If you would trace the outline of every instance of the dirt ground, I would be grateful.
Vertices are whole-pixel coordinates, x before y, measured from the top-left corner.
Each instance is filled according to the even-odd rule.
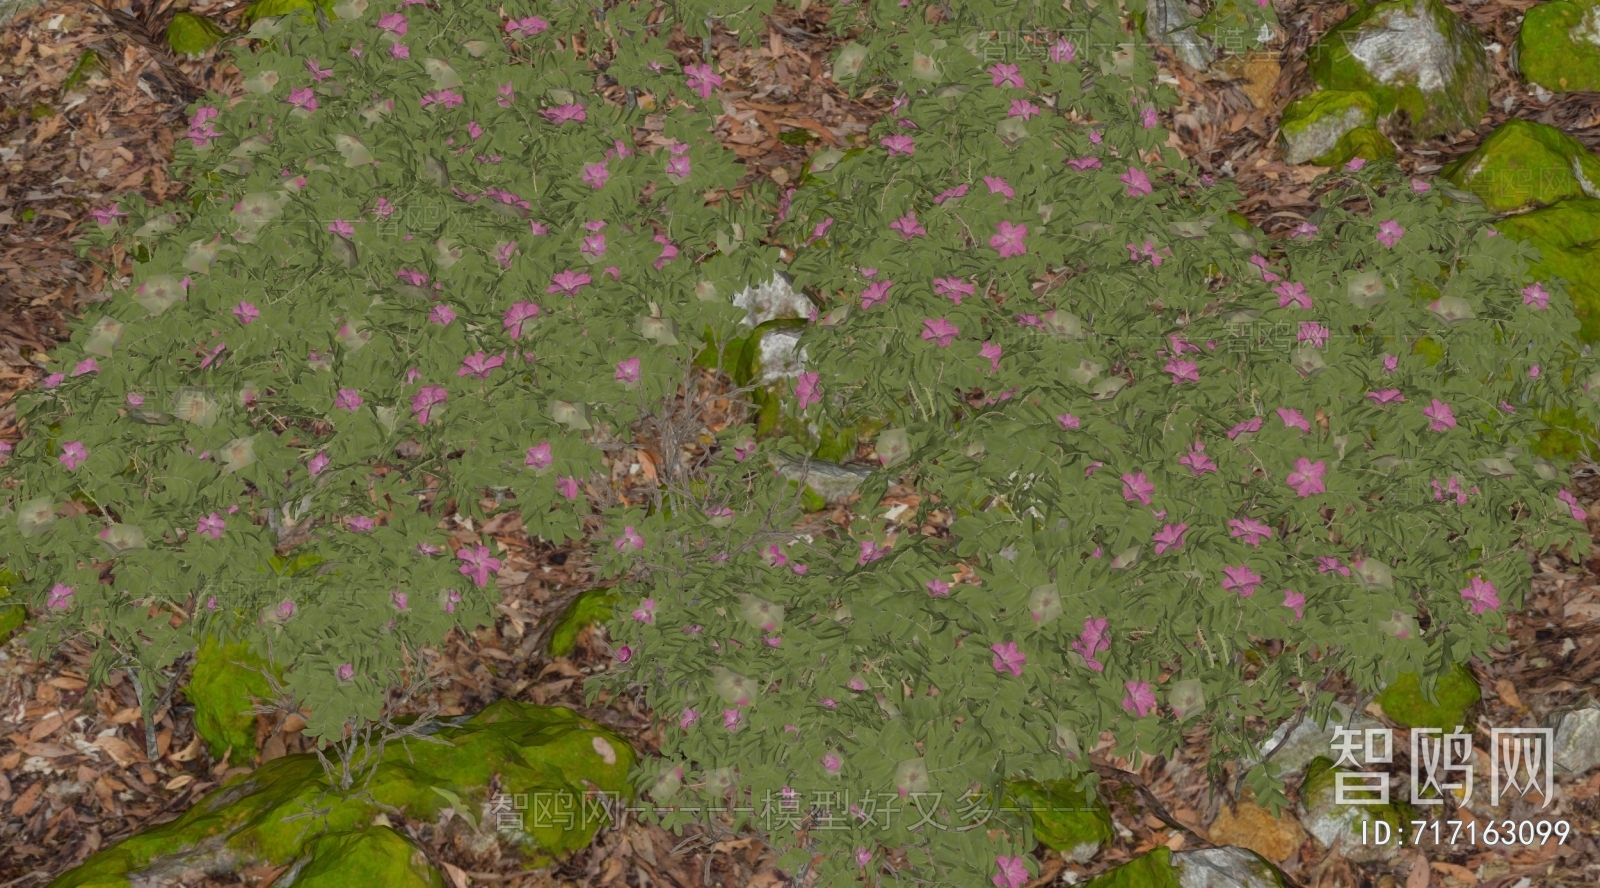
[[[47,2],[0,26],[0,440],[17,440],[13,395],[43,377],[41,358],[113,276],[131,274],[131,260],[121,255],[77,257],[73,241],[91,208],[136,190],[152,201],[181,198],[184,188],[165,173],[186,100],[199,89],[238,92],[237,76],[214,59],[172,60],[144,34],[117,25],[89,2]],[[179,692],[157,714],[148,739],[131,683],[117,675],[108,687],[86,691],[87,653],[70,649],[36,660],[15,640],[0,657],[0,888],[39,884],[131,833],[172,818],[247,762],[210,761],[193,730],[191,710]],[[1213,829],[1287,841],[1285,870],[1300,886],[1482,886],[1525,888],[1600,883],[1600,776],[1562,783],[1553,806],[1530,816],[1571,821],[1576,839],[1527,850],[1481,847],[1410,849],[1390,864],[1360,868],[1292,830],[1293,819],[1254,821],[1248,804],[1234,814],[1224,792],[1208,783],[1203,738],[1195,736],[1175,760],[1154,759],[1133,773],[1124,762],[1102,759],[1119,839],[1086,868],[1043,853],[1039,885],[1080,881],[1160,844],[1175,848],[1205,846]],[[422,700],[445,714],[471,712],[500,697],[567,705],[619,731],[646,754],[658,748],[658,726],[635,696],[585,703],[581,682],[611,660],[604,637],[586,632],[572,656],[549,659],[538,645],[542,632],[586,581],[583,552],[528,539],[513,511],[477,528],[465,523],[451,528],[463,541],[491,539],[508,566],[498,579],[505,598],[496,625],[429,654],[428,670],[439,686]],[[1303,57],[1306,46],[1353,8],[1339,3],[1278,2],[1282,27],[1271,50],[1222,66],[1236,75],[1200,75],[1169,64],[1185,102],[1166,121],[1182,151],[1204,171],[1237,180],[1249,217],[1270,232],[1285,232],[1316,208],[1315,168],[1285,166],[1273,145],[1279,108],[1311,90]],[[860,137],[890,97],[851,101],[817,76],[833,43],[818,20],[785,11],[757,49],[717,37],[712,50],[729,81],[718,131],[756,176],[795,180],[807,150],[779,137],[801,128],[834,145]],[[409,822],[404,825],[457,888],[478,885],[776,886],[786,884],[759,838],[710,825],[677,836],[628,819],[570,860],[548,871],[523,872],[511,857],[475,857],[454,826]],[[1488,726],[1536,726],[1550,711],[1593,697],[1600,674],[1600,557],[1580,564],[1546,553],[1524,610],[1510,619],[1511,643],[1475,670],[1486,695],[1479,728],[1486,746]],[[1591,146],[1600,146],[1600,95],[1536,97],[1505,68],[1520,14],[1532,1],[1449,4],[1486,34],[1500,76],[1489,117],[1473,131],[1422,144],[1400,137],[1402,165],[1421,175],[1464,153],[1509,116],[1553,123]],[[262,718],[263,760],[303,750],[297,723]],[[244,6],[236,0],[194,0],[190,8],[236,25]],[[1600,475],[1582,472],[1580,503],[1600,517]],[[611,475],[622,480],[643,460],[626,449],[611,456]],[[280,871],[245,871],[237,883],[264,888]],[[680,41],[681,61],[699,62],[700,42]],[[1394,746],[1410,748],[1402,730]]]

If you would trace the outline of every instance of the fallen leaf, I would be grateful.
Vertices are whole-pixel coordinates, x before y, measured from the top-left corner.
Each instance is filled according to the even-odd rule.
[[[12,817],[21,818],[30,813],[36,804],[42,792],[43,786],[42,780],[33,784],[14,800],[11,809]]]
[[[1519,710],[1523,709],[1524,705],[1519,696],[1515,687],[1509,679],[1502,678],[1495,681],[1495,691],[1501,702],[1510,707]]]
[[[469,884],[469,878],[466,872],[459,867],[446,861],[441,861],[442,865],[455,888],[468,888]]]
[[[110,724],[118,726],[128,724],[140,720],[141,716],[141,710],[137,707],[129,707],[115,713],[110,720]]]
[[[79,714],[77,710],[70,710],[53,714],[43,719],[31,729],[28,736],[31,741],[39,741],[55,733]]]
[[[183,763],[193,760],[198,757],[203,742],[201,736],[197,733],[188,745],[181,750],[172,753],[166,758],[176,763]]]
[[[142,757],[129,743],[114,735],[106,735],[95,739],[91,745],[100,748],[110,755],[119,767],[127,767],[131,764],[142,761]]]
[[[182,789],[195,781],[195,777],[190,774],[182,774],[169,781],[164,785],[164,789],[168,791],[176,791]]]

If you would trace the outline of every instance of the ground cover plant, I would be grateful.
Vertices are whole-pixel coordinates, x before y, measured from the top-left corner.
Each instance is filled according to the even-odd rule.
[[[414,651],[490,615],[499,563],[487,546],[451,547],[436,525],[451,507],[478,519],[514,503],[536,537],[592,540],[603,583],[617,590],[612,687],[642,685],[669,728],[663,759],[643,764],[635,783],[668,825],[696,816],[676,803],[726,805],[794,849],[785,864],[838,884],[894,862],[906,877],[946,884],[1022,884],[1032,840],[1028,818],[996,810],[1006,779],[1088,778],[1083,754],[1110,730],[1121,753],[1160,753],[1203,724],[1221,760],[1255,746],[1246,719],[1282,720],[1337,671],[1372,691],[1408,671],[1434,676],[1486,649],[1529,580],[1523,549],[1577,544],[1582,526],[1557,464],[1537,455],[1542,414],[1564,407],[1593,422],[1592,359],[1573,343],[1577,324],[1560,282],[1529,279],[1525,249],[1493,233],[1487,213],[1383,165],[1349,168],[1321,214],[1276,246],[1235,220],[1231,185],[1194,178],[1166,144],[1154,110],[1171,99],[1109,9],[841,7],[835,26],[867,29],[833,61],[833,76],[895,93],[897,106],[860,147],[817,153],[798,188],[733,191],[742,169],[707,135],[719,74],[677,62],[649,39],[651,9],[495,11],[408,3],[258,21],[256,51],[238,55],[252,97],[232,107],[197,103],[180,160],[195,185],[189,205],[106,207],[98,243],[121,240],[141,258],[133,284],[80,326],[44,387],[19,405],[30,434],[7,458],[5,566],[48,615],[34,633],[41,649],[77,634],[99,638],[99,667],[150,676],[212,635],[241,636],[280,666],[288,699],[311,714],[307,732],[335,743],[376,719]],[[783,269],[814,304],[801,371],[749,393],[767,409],[668,467],[652,502],[619,504],[590,482],[603,447],[673,422],[704,393],[694,363],[722,364],[746,330],[730,295]],[[857,456],[879,464],[842,526],[823,522],[772,461]],[[610,40],[625,103],[601,100],[588,58]],[[998,53],[979,32],[1001,14],[1038,42]],[[876,500],[897,479],[919,491],[917,507],[883,516]],[[935,510],[952,518],[949,537],[917,532]],[[1274,794],[1271,762],[1249,774],[1259,798]]]

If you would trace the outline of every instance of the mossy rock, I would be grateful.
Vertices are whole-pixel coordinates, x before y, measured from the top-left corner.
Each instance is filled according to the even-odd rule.
[[[613,615],[613,608],[620,599],[618,594],[609,589],[591,589],[580,594],[571,602],[552,631],[548,647],[549,654],[554,657],[567,656],[574,650],[578,634],[586,627],[609,621]]]
[[[1062,852],[1067,859],[1086,863],[1113,837],[1113,828],[1109,810],[1096,793],[1077,790],[1074,780],[1060,780],[1043,783],[1032,780],[1007,781],[1006,790],[1014,801],[1029,811],[1035,838],[1050,849]]]
[[[13,634],[25,623],[28,614],[25,605],[6,605],[0,604],[0,644],[9,641]]]
[[[289,755],[233,778],[202,798],[180,817],[96,853],[50,882],[48,888],[124,888],[186,873],[229,872],[256,866],[289,866],[316,877],[321,886],[439,884],[410,865],[410,853],[372,825],[379,813],[399,809],[412,819],[434,821],[449,807],[484,833],[496,832],[540,866],[586,846],[609,817],[595,792],[623,802],[632,797],[628,775],[637,755],[623,738],[569,709],[501,700],[468,719],[451,720],[426,738],[388,743],[364,792],[334,790],[314,754]],[[520,825],[476,822],[495,779],[501,792],[531,799]]]
[[[1392,836],[1405,835],[1404,827],[1415,816],[1410,806],[1392,799],[1388,804],[1338,804],[1338,775],[1343,769],[1335,767],[1333,760],[1326,756],[1317,756],[1309,765],[1298,792],[1301,824],[1326,848],[1338,841],[1345,857],[1359,863],[1394,859],[1400,850],[1397,845],[1365,844],[1351,838],[1361,836],[1364,822],[1369,831],[1374,830],[1372,824],[1380,821],[1388,825]],[[1370,798],[1367,794],[1355,793],[1346,798]],[[1349,786],[1356,787],[1358,781],[1353,781]]]
[[[1322,90],[1292,102],[1283,111],[1279,126],[1285,162],[1291,164],[1306,163],[1334,151],[1343,137],[1352,130],[1376,125],[1378,117],[1378,102],[1369,94],[1362,91],[1340,90]]]
[[[444,882],[438,871],[431,866],[422,850],[391,827],[370,824],[367,828],[321,835],[308,849],[308,861],[299,871],[292,884],[297,888],[443,888]]]
[[[1488,92],[1493,79],[1482,35],[1438,0],[1398,0],[1363,7],[1327,33],[1308,50],[1309,70],[1315,82],[1324,89],[1367,91],[1377,102],[1380,116],[1401,111],[1409,116],[1413,133],[1423,138],[1455,133],[1476,126],[1488,109]]]
[[[1407,728],[1422,727],[1451,731],[1458,726],[1466,726],[1468,713],[1481,699],[1481,690],[1471,671],[1464,666],[1458,664],[1438,679],[1433,700],[1423,693],[1419,677],[1416,673],[1403,673],[1376,698],[1386,715],[1397,724]]]
[[[1517,64],[1526,79],[1553,92],[1600,91],[1600,7],[1591,2],[1558,1],[1539,4],[1527,10],[1519,31],[1517,47]]]
[[[198,650],[189,682],[184,686],[184,693],[195,708],[194,721],[196,730],[205,741],[213,757],[219,759],[232,748],[231,762],[246,763],[252,761],[257,751],[255,743],[257,716],[250,711],[258,702],[270,700],[272,696],[270,683],[263,671],[269,665],[242,642],[225,643],[212,636],[206,639]]]
[[[1549,427],[1541,432],[1535,451],[1536,455],[1549,459],[1558,459],[1573,461],[1598,456],[1596,442],[1600,442],[1600,430],[1585,422],[1571,407],[1562,407],[1541,414],[1540,419]]]
[[[1315,165],[1333,167],[1342,166],[1357,157],[1370,161],[1392,158],[1396,153],[1395,145],[1376,127],[1367,126],[1354,129],[1341,136],[1333,150],[1328,153],[1313,160]]]
[[[1600,182],[1600,160],[1575,139],[1553,126],[1518,119],[1508,121],[1489,136],[1470,154],[1444,167],[1439,174],[1454,184],[1479,196],[1489,210],[1504,213],[1536,205],[1547,205],[1571,197],[1600,197],[1596,184]]]
[[[1249,850],[1234,845],[1194,851],[1173,852],[1162,846],[1086,882],[1084,888],[1209,888],[1214,885],[1232,888],[1283,888],[1291,883],[1277,867]]]
[[[1181,888],[1171,862],[1171,851],[1164,847],[1158,847],[1150,852],[1100,875],[1085,883],[1085,888]]]
[[[1560,201],[1553,205],[1503,219],[1495,226],[1502,235],[1528,243],[1540,250],[1540,260],[1530,266],[1530,274],[1541,280],[1564,279],[1580,325],[1579,340],[1586,343],[1600,342],[1600,199],[1576,197]]]
[[[310,0],[257,0],[245,12],[241,22],[247,27],[258,19],[280,16],[298,12],[305,21],[314,21],[313,5],[321,7],[325,15],[333,16],[333,0]]]
[[[188,12],[177,12],[167,28],[166,37],[169,46],[174,52],[195,57],[202,55],[216,45],[226,36],[224,31],[207,17]]]

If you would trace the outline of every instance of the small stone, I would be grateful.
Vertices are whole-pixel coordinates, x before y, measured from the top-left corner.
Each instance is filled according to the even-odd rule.
[[[1251,851],[1241,847],[1228,846],[1208,849],[1180,852],[1172,854],[1172,865],[1177,872],[1179,888],[1283,888],[1287,883],[1282,873],[1266,860]]]
[[[831,462],[813,459],[807,464],[797,460],[774,456],[772,460],[774,468],[790,480],[805,483],[810,490],[829,503],[844,502],[872,475],[872,468],[857,466],[846,466]]]
[[[805,295],[794,290],[790,278],[778,272],[767,283],[754,287],[747,287],[734,295],[732,304],[748,312],[744,322],[746,326],[753,327],[775,319],[783,318],[796,319],[809,319],[815,307]]]
[[[1261,758],[1282,743],[1284,748],[1272,754],[1271,762],[1279,767],[1281,776],[1289,776],[1301,773],[1316,757],[1325,755],[1332,748],[1335,728],[1344,727],[1360,731],[1384,727],[1377,720],[1363,715],[1355,715],[1349,706],[1335,702],[1325,727],[1319,727],[1315,720],[1308,714],[1290,735],[1289,728],[1293,721],[1287,720],[1278,726],[1274,733],[1262,745],[1258,755],[1245,757],[1244,766],[1251,767],[1260,762]]]
[[[1215,58],[1215,54],[1209,44],[1198,32],[1190,18],[1187,5],[1179,0],[1149,0],[1146,4],[1145,33],[1147,37],[1167,44],[1182,63],[1195,71],[1205,70]]]
[[[1214,844],[1235,845],[1252,851],[1270,861],[1281,864],[1298,851],[1306,837],[1306,833],[1297,820],[1287,811],[1281,812],[1281,816],[1274,817],[1265,809],[1255,804],[1252,794],[1247,791],[1238,803],[1236,811],[1224,802],[1208,830],[1208,837]]]
[[[1285,162],[1293,165],[1303,164],[1330,154],[1346,134],[1355,129],[1374,126],[1378,116],[1377,101],[1366,92],[1346,90],[1323,90],[1292,102],[1284,110],[1279,124]],[[1317,162],[1321,166],[1337,166],[1331,157],[1327,163]]]
[[[1553,755],[1555,764],[1558,769],[1572,775],[1583,775],[1600,765],[1600,707],[1591,706],[1564,713],[1554,719]]]
[[[1342,857],[1356,863],[1393,861],[1401,851],[1397,844],[1361,843],[1365,821],[1370,835],[1380,829],[1370,824],[1381,822],[1387,825],[1391,835],[1403,835],[1403,826],[1412,819],[1412,813],[1403,803],[1380,804],[1338,804],[1337,782],[1340,771],[1327,756],[1318,756],[1310,765],[1298,792],[1300,821],[1323,848],[1338,848]],[[1358,799],[1371,799],[1370,794],[1363,791],[1364,781],[1354,780],[1346,791]],[[1390,798],[1395,797],[1391,786]]]

